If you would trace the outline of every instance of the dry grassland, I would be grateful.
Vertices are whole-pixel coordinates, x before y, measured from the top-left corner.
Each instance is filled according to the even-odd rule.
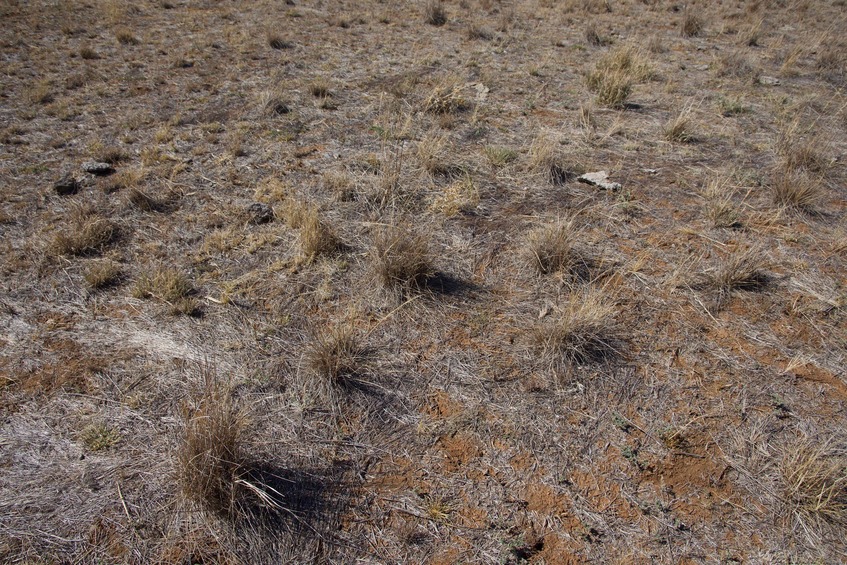
[[[5,0],[0,8],[0,561],[8,563],[484,563],[847,563],[847,39],[845,0],[704,1],[634,0],[303,0],[238,2],[171,0]],[[578,178],[602,170],[622,188],[605,191]]]

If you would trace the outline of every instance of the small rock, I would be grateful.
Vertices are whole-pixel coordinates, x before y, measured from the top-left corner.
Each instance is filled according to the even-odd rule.
[[[81,168],[84,172],[95,175],[102,176],[110,175],[116,171],[111,164],[103,162],[90,161],[84,163]]]
[[[68,173],[54,183],[54,189],[57,194],[61,196],[73,195],[77,193],[81,186],[79,181],[69,173]]]
[[[766,76],[761,76],[759,79],[759,83],[766,86],[776,86],[780,84],[780,80],[774,77]]]
[[[254,202],[248,208],[248,212],[250,216],[250,223],[255,224],[262,224],[271,222],[274,217],[274,213],[272,207],[264,203]]]
[[[620,183],[608,181],[608,171],[598,171],[581,175],[577,180],[584,183],[595,186],[605,190],[618,191],[623,187]]]

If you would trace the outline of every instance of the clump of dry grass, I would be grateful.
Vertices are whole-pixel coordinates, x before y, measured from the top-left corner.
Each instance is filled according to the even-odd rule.
[[[711,221],[714,227],[721,228],[739,227],[740,226],[738,209],[733,200],[734,192],[725,179],[714,179],[707,186],[703,195],[706,200],[705,210],[707,218]]]
[[[94,423],[86,426],[80,433],[79,439],[89,451],[99,451],[107,449],[115,445],[120,441],[121,437],[119,430],[104,423]]]
[[[429,113],[440,115],[452,114],[466,110],[470,107],[470,102],[462,95],[463,85],[458,79],[450,77],[443,80],[435,86],[424,103],[424,109]]]
[[[740,290],[747,291],[756,291],[764,289],[770,282],[770,278],[765,271],[768,264],[763,255],[757,248],[750,248],[743,251],[734,251],[722,260],[718,266],[703,272],[701,287],[712,289],[718,293],[718,302],[721,302],[730,296],[732,292]]]
[[[664,125],[662,132],[665,139],[672,142],[689,143],[696,141],[696,137],[694,131],[696,128],[696,124],[691,116],[692,111],[690,107],[686,107]]]
[[[780,465],[783,490],[782,498],[791,514],[791,521],[807,532],[818,532],[827,526],[847,527],[847,458],[842,450],[835,450],[831,442],[817,444],[808,439],[791,445],[784,450]]]
[[[406,227],[394,225],[386,227],[378,231],[374,237],[372,250],[371,254],[375,273],[379,281],[384,288],[406,292],[423,289],[435,273],[432,256],[426,237]]]
[[[271,117],[288,114],[292,111],[283,93],[269,90],[261,93],[259,97],[259,102],[263,115]]]
[[[470,176],[466,176],[462,179],[454,182],[444,189],[440,194],[436,196],[432,203],[432,209],[436,210],[447,216],[454,216],[460,213],[470,213],[479,203],[479,193],[473,180]]]
[[[557,369],[566,368],[575,363],[599,362],[613,357],[618,353],[617,345],[620,340],[618,327],[615,318],[615,309],[602,289],[592,289],[585,291],[575,291],[571,293],[563,310],[555,315],[552,321],[541,325],[535,332],[534,339],[537,351],[551,366]]]
[[[443,26],[447,21],[447,15],[442,0],[428,0],[424,8],[424,18],[427,23],[434,26]]]
[[[359,339],[352,327],[348,325],[339,325],[318,334],[306,350],[305,356],[306,366],[310,374],[318,380],[309,384],[311,392],[322,398],[335,401],[340,393],[350,389],[356,379],[361,376],[364,370],[365,355]]]
[[[541,274],[548,274],[560,271],[571,271],[581,260],[573,245],[578,238],[579,232],[573,219],[561,219],[531,231],[527,239],[527,259],[532,268]]]
[[[700,35],[704,28],[703,20],[695,14],[691,12],[687,12],[684,16],[680,28],[680,32],[683,37],[695,37]]]
[[[529,168],[545,177],[547,181],[553,184],[563,184],[573,176],[573,172],[561,163],[561,155],[557,141],[551,136],[543,133],[536,136],[531,145],[529,151]]]
[[[595,67],[587,76],[587,85],[597,96],[597,100],[600,104],[615,108],[624,107],[635,83],[649,79],[653,76],[653,71],[640,54],[633,47],[623,47],[603,57],[596,63]]]
[[[275,31],[268,31],[266,39],[269,46],[274,49],[279,50],[285,49],[289,49],[293,47],[293,43],[287,40],[281,35]]]
[[[299,221],[301,249],[306,260],[310,262],[323,255],[328,255],[337,251],[341,248],[341,242],[333,229],[321,218],[317,208],[312,206],[307,208]]]
[[[507,147],[500,146],[488,145],[483,150],[485,156],[491,165],[496,168],[501,168],[514,161],[517,159],[517,152]]]
[[[123,275],[122,270],[119,264],[111,260],[98,260],[90,264],[83,275],[84,279],[91,289],[100,289],[115,285],[120,281]]]
[[[775,204],[779,206],[803,212],[813,213],[822,199],[823,193],[820,180],[801,171],[776,171],[776,177],[771,184],[772,197]]]
[[[86,208],[78,208],[72,212],[68,227],[54,237],[52,244],[53,251],[59,255],[74,255],[79,256],[96,254],[101,252],[114,242],[118,235],[119,231],[116,224],[98,213]]]
[[[115,36],[118,42],[123,45],[136,45],[140,42],[129,29],[125,28],[120,28],[115,31]]]
[[[445,135],[434,132],[430,132],[423,137],[418,144],[416,149],[418,160],[423,168],[432,175],[441,174],[449,167],[445,164],[447,158],[446,154],[447,138]]]
[[[248,420],[245,413],[236,406],[228,390],[220,383],[207,383],[206,388],[192,411],[186,416],[184,436],[177,452],[177,479],[183,496],[203,508],[224,516],[233,517],[241,508],[241,501],[247,493],[244,483],[247,473],[244,445]]]
[[[718,59],[714,66],[716,75],[720,77],[732,77],[751,80],[753,82],[757,81],[761,71],[753,64],[743,51],[738,50],[734,50],[725,54]]]
[[[490,29],[485,26],[475,23],[470,25],[467,29],[467,37],[472,40],[483,40],[488,41],[494,38],[494,32]]]
[[[806,171],[818,173],[824,173],[829,167],[830,163],[823,152],[828,144],[825,140],[811,132],[801,132],[799,124],[794,121],[785,131],[781,132],[777,141],[777,151],[781,158],[781,164],[787,171]]]
[[[131,294],[136,298],[147,299],[154,298],[170,305],[172,314],[181,314],[192,315],[197,313],[197,303],[190,295],[194,292],[194,288],[187,276],[179,270],[174,268],[159,266],[149,272],[142,273],[137,279]]]

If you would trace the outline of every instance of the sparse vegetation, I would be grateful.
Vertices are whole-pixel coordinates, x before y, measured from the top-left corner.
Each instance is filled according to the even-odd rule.
[[[0,563],[583,563],[588,562],[841,563],[847,554],[847,526],[841,513],[847,326],[847,225],[845,1],[680,2],[591,0],[320,1],[240,2],[0,1],[2,125],[0,129],[0,405],[2,409]],[[221,378],[203,375],[213,362]]]

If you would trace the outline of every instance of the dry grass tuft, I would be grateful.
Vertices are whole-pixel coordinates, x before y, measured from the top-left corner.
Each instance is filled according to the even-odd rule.
[[[436,196],[431,207],[435,210],[449,217],[454,216],[460,213],[470,213],[479,205],[479,193],[477,188],[470,176],[465,176],[464,178],[453,183],[446,187],[443,192]]]
[[[799,127],[795,122],[787,130],[781,133],[777,142],[777,150],[781,158],[782,166],[789,171],[806,171],[818,173],[825,173],[831,164],[824,154],[824,150],[828,145],[825,140],[811,133],[804,135],[798,131]]]
[[[818,532],[828,526],[847,527],[847,458],[842,450],[835,449],[831,443],[816,444],[808,439],[797,443],[784,450],[780,468],[783,485],[782,498],[791,514],[791,521],[806,532]]]
[[[278,116],[288,114],[292,111],[283,93],[274,91],[263,91],[259,97],[259,102],[263,115],[270,117]]]
[[[240,501],[246,494],[242,482],[247,474],[244,449],[244,434],[248,423],[245,413],[237,408],[228,390],[218,383],[209,383],[192,412],[186,417],[184,435],[177,453],[177,477],[183,496],[203,508],[224,516],[232,517],[241,509]]]
[[[612,358],[618,353],[617,344],[620,340],[615,315],[615,309],[602,289],[592,289],[581,292],[577,291],[571,293],[563,310],[555,315],[552,321],[541,325],[535,332],[534,338],[537,351],[554,369],[565,369],[575,363],[588,363],[599,362]]]
[[[720,303],[727,298],[735,291],[758,291],[766,288],[770,282],[770,278],[765,272],[769,264],[758,249],[751,248],[744,251],[734,251],[722,260],[718,266],[706,271],[702,276],[703,281],[700,286],[714,290],[718,293],[718,302]]]
[[[697,139],[694,133],[696,128],[696,124],[691,116],[692,111],[690,107],[686,107],[667,123],[663,128],[663,135],[665,139],[672,142],[689,143],[696,141]]]
[[[270,47],[277,50],[288,49],[292,48],[294,46],[292,42],[288,41],[282,36],[278,33],[270,30],[267,34],[267,42]]]
[[[100,289],[109,287],[117,284],[121,279],[123,275],[121,267],[119,264],[111,260],[98,260],[90,264],[83,275],[84,279],[91,289]]]
[[[187,276],[178,269],[160,266],[149,272],[144,273],[137,279],[132,291],[133,297],[145,299],[154,298],[168,304],[171,308],[171,314],[195,315],[199,311],[195,300],[190,296],[194,291],[193,286]]]
[[[120,431],[101,422],[96,424],[91,424],[85,427],[80,434],[79,439],[89,451],[99,451],[107,449],[114,446],[120,441],[121,437]]]
[[[680,30],[682,37],[694,37],[698,36],[703,32],[704,26],[703,21],[696,15],[688,11],[684,16],[681,25]]]
[[[517,159],[517,153],[513,150],[506,147],[489,145],[483,149],[484,154],[491,166],[499,168],[503,167]]]
[[[622,47],[600,59],[593,70],[587,76],[587,85],[597,96],[597,100],[600,104],[614,108],[622,108],[630,94],[635,83],[643,81],[653,77],[653,71],[640,54],[633,47]]]
[[[776,171],[776,177],[771,184],[772,198],[776,205],[807,213],[813,213],[821,201],[823,194],[820,180],[801,171]]]
[[[427,283],[435,274],[432,257],[427,240],[424,236],[406,227],[398,226],[388,226],[379,230],[374,237],[372,255],[375,273],[383,287],[404,292],[420,290],[426,287]]]
[[[574,244],[580,234],[573,219],[563,219],[531,231],[527,239],[527,259],[532,268],[541,274],[548,274],[561,271],[570,272],[582,261],[574,248]]]
[[[754,65],[743,51],[739,50],[735,50],[727,53],[720,57],[716,62],[714,66],[716,75],[720,77],[733,77],[741,79],[746,79],[756,83],[760,74],[760,70]]]
[[[123,45],[135,45],[139,44],[139,41],[128,28],[120,28],[115,31],[115,36],[118,42]]]
[[[543,175],[548,182],[559,185],[564,183],[574,176],[574,172],[568,169],[577,167],[566,167],[561,162],[561,155],[558,142],[551,136],[544,134],[540,134],[534,138],[529,150],[529,169]]]
[[[707,217],[712,223],[714,227],[721,228],[729,228],[740,227],[740,217],[738,209],[733,200],[734,196],[734,191],[728,184],[727,179],[714,179],[708,185],[703,194],[706,200],[705,212]]]
[[[338,251],[343,245],[334,231],[321,217],[316,207],[311,206],[306,208],[299,220],[300,238],[301,249],[306,260],[310,262],[321,256],[328,255]]]
[[[62,232],[56,235],[52,244],[53,251],[59,255],[71,255],[80,256],[97,254],[103,251],[116,240],[119,232],[117,225],[99,214],[88,209],[78,208],[71,215],[68,227]]]
[[[331,400],[335,400],[340,393],[351,388],[355,384],[355,380],[363,374],[365,357],[364,351],[354,330],[348,325],[339,325],[316,336],[306,351],[306,365],[309,372],[319,381],[309,384],[314,387],[313,391],[318,397]]]
[[[427,23],[434,26],[443,26],[447,21],[447,15],[442,0],[428,0],[424,8],[424,18]]]
[[[452,78],[447,78],[436,85],[424,103],[424,109],[429,113],[440,115],[447,115],[463,111],[470,108],[470,102],[462,95],[463,85],[458,79]]]

